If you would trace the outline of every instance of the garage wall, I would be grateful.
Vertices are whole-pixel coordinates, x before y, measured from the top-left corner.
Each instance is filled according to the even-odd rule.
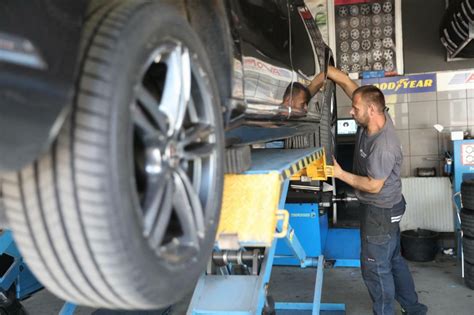
[[[386,95],[387,106],[390,108],[389,112],[393,120],[403,147],[404,160],[402,173],[403,177],[415,176],[417,167],[435,167],[438,175],[442,174],[443,163],[440,159],[445,151],[449,149],[450,143],[449,139],[451,130],[463,130],[474,134],[474,70],[466,73],[466,75],[472,75],[473,80],[472,84],[461,84],[447,87],[453,90],[442,91],[439,83],[436,91],[423,93],[409,93],[393,95]],[[348,97],[338,88],[337,93],[339,118],[351,118],[349,113],[351,104]],[[443,72],[436,75],[449,75],[452,79],[465,72]],[[440,134],[433,128],[433,124],[442,124],[446,129]]]
[[[467,131],[474,135],[474,77],[471,77],[472,84],[458,87],[447,91],[438,89],[432,92],[420,93],[409,93],[386,96],[388,106],[403,146],[404,162],[402,177],[416,176],[416,168],[423,167],[435,167],[438,175],[442,174],[443,161],[439,161],[450,145],[449,134],[450,130],[460,130]],[[463,69],[470,73],[474,73],[474,59],[446,62],[446,51],[439,41],[439,29],[445,9],[445,0],[402,0],[402,19],[403,35],[404,67],[406,75],[428,73],[437,75]],[[338,87],[338,118],[349,118],[350,102],[346,95]],[[440,134],[432,127],[437,123],[445,126],[445,131]]]
[[[459,61],[446,62],[446,51],[441,44],[439,37],[439,30],[443,15],[445,11],[445,0],[402,0],[402,19],[405,73],[419,73],[431,71],[438,71],[474,68],[474,59]]]
[[[407,204],[406,211],[400,223],[401,230],[409,230],[419,228],[433,230],[439,232],[453,232],[454,228],[453,213],[451,197],[452,192],[449,177],[419,178],[411,177],[402,179],[402,192],[405,197]]]
[[[439,34],[440,27],[445,10],[446,0],[401,0],[402,12],[402,25],[404,70],[405,74],[421,73],[426,72],[466,69],[470,69],[474,68],[474,59],[462,60],[446,62],[446,50],[442,45],[440,41]],[[319,4],[322,0],[305,0],[311,7]]]

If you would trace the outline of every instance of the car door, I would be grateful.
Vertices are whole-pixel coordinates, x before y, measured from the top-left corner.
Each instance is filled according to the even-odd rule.
[[[292,63],[297,81],[308,84],[313,77],[325,69],[327,69],[327,64],[334,64],[331,51],[324,41],[311,13],[302,0],[293,0],[290,4],[291,31],[292,42],[291,49]],[[305,116],[300,118],[306,120],[315,120],[319,122],[319,126],[317,134],[318,144],[325,148],[327,162],[332,164],[332,157],[334,148],[335,122],[337,118],[337,108],[335,94],[335,85],[331,80],[327,80],[324,84],[323,88],[312,98],[308,105],[308,111]]]
[[[309,10],[305,5],[303,1],[293,1],[290,5],[291,31],[291,49],[292,63],[294,71],[295,81],[308,85],[314,76],[318,74],[322,70],[321,64],[324,63],[325,45],[320,32],[315,23],[314,19]],[[320,117],[320,92],[317,96],[310,101],[306,118]]]
[[[283,93],[288,85],[292,80],[293,73],[291,63],[289,41],[290,37],[289,26],[289,9],[287,0],[241,0],[232,2],[232,9],[235,16],[234,20],[238,22],[238,31],[240,39],[241,65],[243,76],[243,93],[247,103],[246,117],[268,118],[284,116],[285,107],[281,105]]]

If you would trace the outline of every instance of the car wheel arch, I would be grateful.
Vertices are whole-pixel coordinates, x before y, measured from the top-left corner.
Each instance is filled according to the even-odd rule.
[[[232,95],[232,78],[233,58],[234,54],[233,49],[233,42],[227,12],[226,4],[222,1],[191,1],[183,0],[184,7],[186,11],[190,24],[199,36],[202,43],[204,43],[205,49],[208,54],[211,65],[213,71],[217,82],[219,82],[219,92],[221,104],[223,111],[230,106],[230,102]],[[212,45],[208,44],[212,42]]]

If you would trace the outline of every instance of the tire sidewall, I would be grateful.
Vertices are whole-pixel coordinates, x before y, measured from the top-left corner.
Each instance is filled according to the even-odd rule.
[[[150,293],[167,288],[170,296],[150,297],[171,303],[180,297],[178,292],[189,290],[203,269],[213,245],[221,202],[223,178],[222,164],[223,144],[222,124],[217,89],[205,51],[187,22],[174,7],[154,3],[134,14],[120,35],[121,39],[115,53],[110,59],[113,69],[116,69],[112,104],[116,109],[111,112],[109,171],[111,175],[108,183],[111,205],[111,225],[115,226],[116,240],[126,253],[128,264],[133,267],[138,286],[143,282],[155,285],[148,290]],[[169,265],[159,260],[148,244],[142,233],[142,217],[135,185],[132,144],[133,124],[131,120],[130,104],[134,101],[134,88],[141,80],[143,67],[159,42],[165,39],[177,39],[189,48],[193,64],[204,70],[200,75],[200,79],[207,85],[215,104],[213,108],[216,119],[216,141],[218,147],[215,195],[214,203],[206,209],[212,213],[213,222],[207,221],[206,237],[201,244],[201,249],[198,256],[183,264],[168,269]]]
[[[324,102],[322,106],[320,125],[320,133],[319,131],[320,139],[320,143],[325,149],[326,163],[331,164],[333,163],[334,146],[333,129],[333,114],[331,110],[331,106],[333,102],[335,87],[334,82],[328,80],[327,85],[324,92]]]

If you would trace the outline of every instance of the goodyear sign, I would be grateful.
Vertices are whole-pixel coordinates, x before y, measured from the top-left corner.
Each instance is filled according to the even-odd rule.
[[[362,85],[375,85],[386,95],[399,94],[414,93],[431,92],[436,91],[436,73],[427,73],[429,74],[424,74],[405,76],[390,77],[386,78],[364,79],[362,81]]]

